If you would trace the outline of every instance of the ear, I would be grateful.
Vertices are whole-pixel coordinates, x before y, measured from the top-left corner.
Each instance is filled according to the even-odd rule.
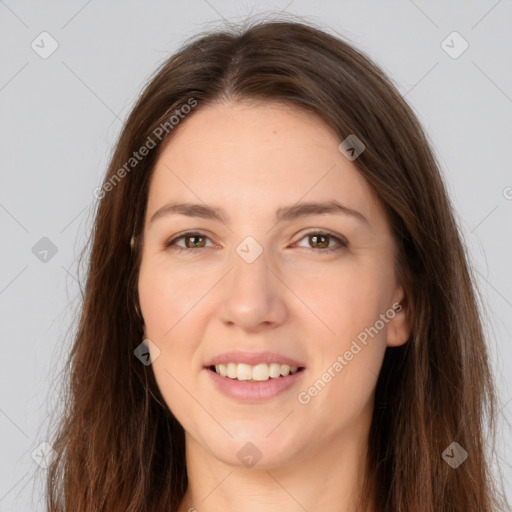
[[[400,346],[404,344],[408,341],[412,327],[412,306],[411,302],[405,294],[402,287],[399,287],[389,313],[387,317],[391,318],[388,324],[387,336],[386,341],[386,345],[391,347]],[[394,311],[394,317],[393,315],[390,311]]]

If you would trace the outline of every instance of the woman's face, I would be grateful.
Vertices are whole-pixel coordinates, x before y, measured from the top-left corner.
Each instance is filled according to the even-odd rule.
[[[351,442],[356,432],[367,432],[373,408],[373,394],[386,347],[405,343],[409,334],[404,310],[393,310],[404,297],[394,272],[392,235],[382,207],[352,162],[339,150],[339,137],[315,115],[276,104],[228,104],[200,108],[180,123],[157,162],[151,180],[143,237],[143,250],[138,286],[146,339],[150,340],[153,373],[166,403],[185,430],[187,442],[227,464],[270,467],[307,458],[341,442]],[[336,203],[357,213],[339,208],[299,207],[306,203],[325,205]],[[208,367],[216,362],[227,363],[217,369],[232,376],[218,375]],[[287,364],[303,369],[285,377]],[[189,206],[170,208],[179,203]]]

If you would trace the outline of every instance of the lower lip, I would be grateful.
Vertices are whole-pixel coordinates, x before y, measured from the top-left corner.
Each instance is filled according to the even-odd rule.
[[[296,385],[305,372],[305,369],[289,375],[276,378],[270,378],[266,381],[256,382],[241,381],[224,377],[206,367],[205,370],[220,391],[231,398],[237,399],[246,402],[258,402],[272,398],[289,389]]]

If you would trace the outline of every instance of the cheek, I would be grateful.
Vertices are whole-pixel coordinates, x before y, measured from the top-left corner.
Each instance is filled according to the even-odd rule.
[[[147,262],[149,263],[141,265],[138,286],[140,304],[148,336],[152,335],[158,338],[171,338],[173,333],[186,318],[187,314],[192,311],[202,295],[201,289],[192,275]]]
[[[306,305],[303,316],[305,339],[315,340],[311,350],[311,360],[315,362],[311,370],[311,376],[307,386],[312,385],[319,389],[311,389],[312,393],[318,392],[319,400],[310,395],[312,409],[319,408],[316,412],[320,415],[341,403],[346,409],[347,418],[361,409],[367,403],[376,384],[386,347],[385,343],[387,324],[374,326],[387,307],[386,300],[389,293],[390,280],[376,262],[364,261],[360,259],[357,263],[342,265],[320,274],[313,280],[299,279],[291,286]]]
[[[152,364],[153,371],[164,396],[177,392],[173,376],[180,382],[186,380],[190,374],[190,368],[191,364],[183,365],[183,361],[191,361],[195,348],[191,340],[200,338],[195,336],[193,331],[197,323],[197,318],[193,314],[199,310],[194,307],[198,300],[188,279],[180,278],[178,273],[170,274],[169,270],[156,269],[157,265],[141,265],[138,285],[140,305],[145,327],[145,336],[151,340],[159,349],[159,354]]]
[[[139,276],[139,298],[145,325],[145,334],[158,348],[158,356],[154,358],[151,367],[158,387],[166,404],[180,422],[186,415],[186,409],[191,407],[190,397],[185,389],[195,394],[193,374],[195,345],[192,340],[200,338],[194,334],[194,329],[198,329],[197,318],[193,316],[194,306],[200,297],[196,297],[198,292],[194,293],[189,278],[185,279],[182,274],[163,269],[155,270],[158,266],[149,264],[141,265]]]
[[[388,282],[385,276],[373,262],[354,261],[348,260],[339,265],[333,265],[325,270],[307,278],[302,274],[298,277],[290,277],[291,287],[304,305],[303,310],[311,325],[316,326],[318,332],[330,341],[329,346],[341,349],[349,337],[357,335],[361,330],[372,325],[378,318],[385,303],[384,299],[388,294]]]

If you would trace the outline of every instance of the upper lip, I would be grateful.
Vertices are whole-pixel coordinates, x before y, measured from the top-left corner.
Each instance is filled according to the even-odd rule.
[[[270,352],[247,352],[233,351],[220,354],[215,356],[206,363],[205,368],[219,364],[236,363],[245,363],[254,366],[261,363],[272,363],[285,364],[290,366],[294,366],[299,368],[304,367],[303,363],[287,356],[278,353]]]

